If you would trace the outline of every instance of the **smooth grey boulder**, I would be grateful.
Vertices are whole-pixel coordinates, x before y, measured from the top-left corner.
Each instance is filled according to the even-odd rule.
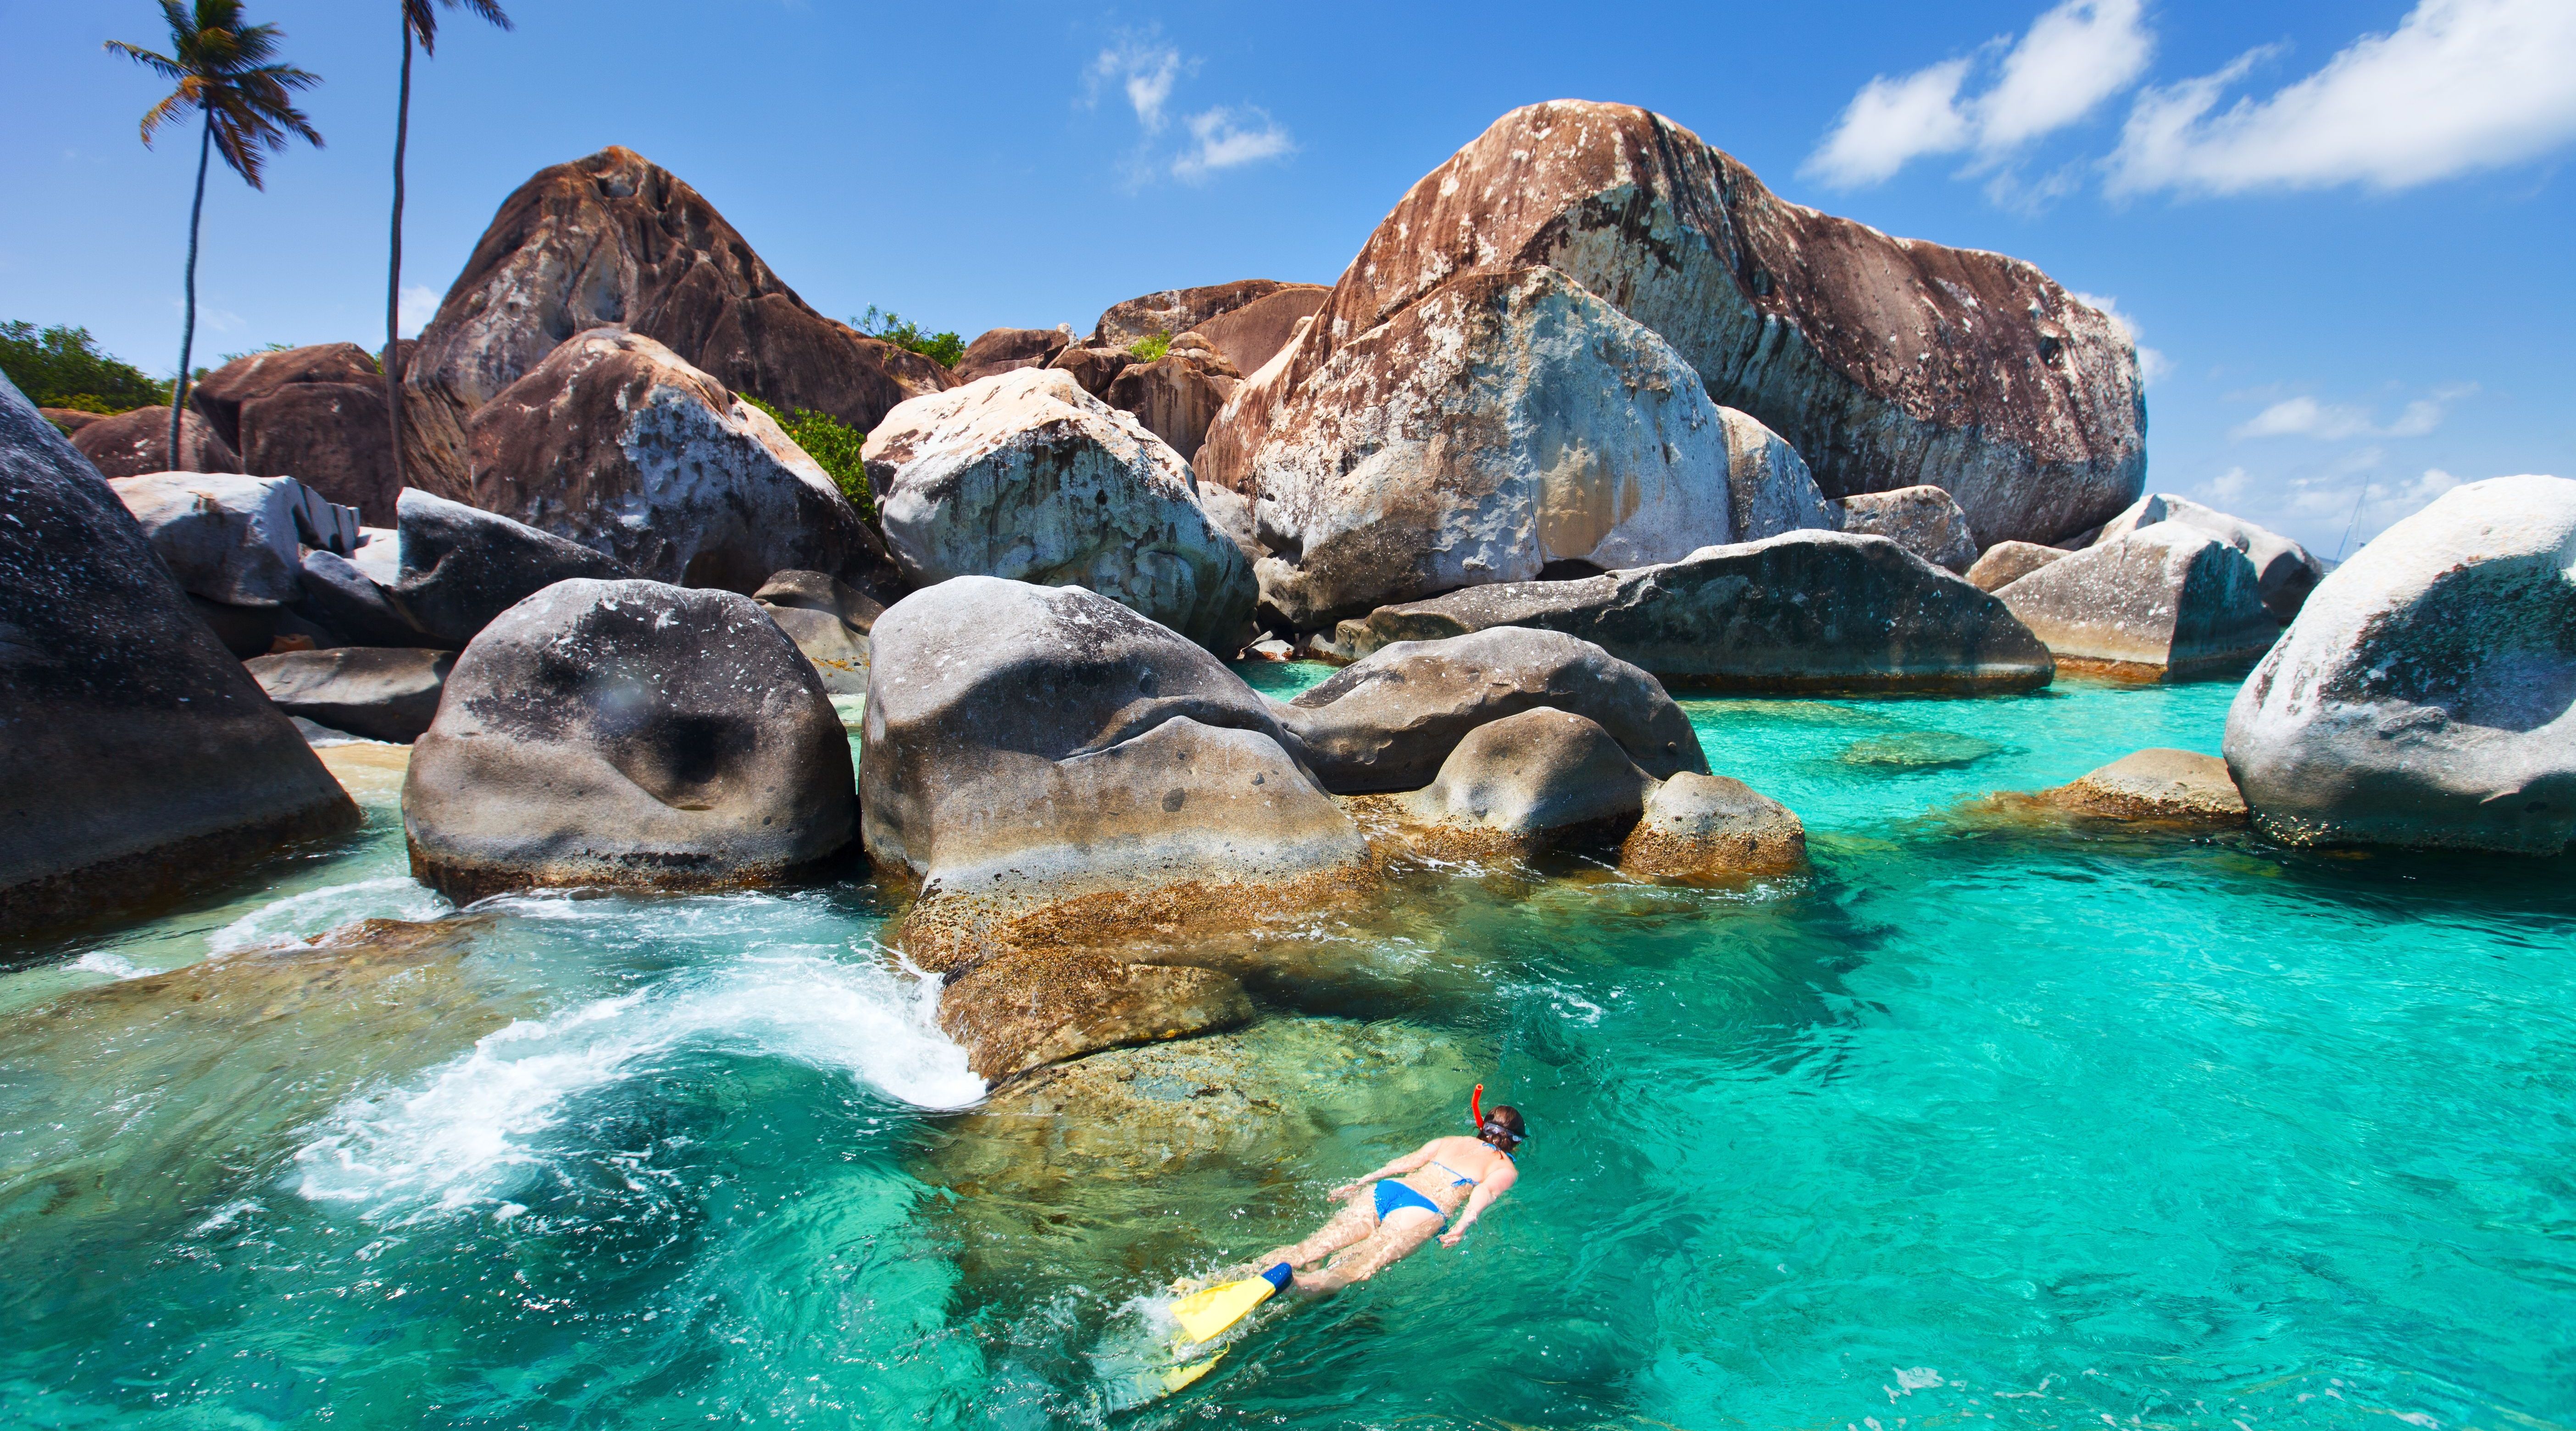
[[[792,570],[776,572],[753,597],[807,657],[830,694],[864,695],[869,677],[869,628],[883,609],[873,600],[838,579],[822,572]]]
[[[2101,544],[2161,522],[2172,521],[2216,537],[2245,555],[2255,568],[2264,605],[2284,625],[2293,618],[2328,567],[2297,542],[2239,518],[2173,494],[2153,492],[2106,522],[2093,544]]]
[[[1630,759],[1617,741],[1596,722],[1568,712],[1540,706],[1475,728],[1450,752],[1430,786],[1395,799],[1409,819],[1477,836],[1497,837],[1527,847],[1600,834],[1614,844],[1632,828],[1657,782]]]
[[[2003,541],[1995,544],[1980,555],[1964,574],[1967,580],[1981,590],[1993,592],[2067,555],[2066,549],[2022,541]]]
[[[2264,607],[2255,570],[2243,554],[2220,539],[2177,522],[2158,523],[2064,556],[2000,589],[1996,594],[2061,660],[2087,661],[2168,681],[2236,675],[2271,646],[2281,629]]]
[[[134,518],[87,460],[6,379],[0,379],[0,633],[0,937],[10,938],[151,901],[239,868],[283,843],[355,826],[359,809],[199,617]]]
[[[1716,410],[1726,434],[1730,515],[1734,542],[1749,542],[1797,530],[1840,530],[1844,526],[1843,508],[1824,496],[1804,460],[1786,440],[1747,413],[1719,405]]]
[[[414,489],[404,489],[399,500],[398,575],[390,593],[409,622],[437,641],[462,646],[504,612],[544,588],[568,579],[614,580],[630,575],[616,559],[506,517]]]
[[[554,583],[492,621],[457,657],[435,719],[415,745],[402,796],[413,875],[461,902],[512,889],[573,885],[699,890],[772,884],[836,854],[850,842],[856,823],[851,756],[842,725],[811,665],[748,597],[636,580],[576,579]]]
[[[1796,872],[1808,865],[1803,823],[1785,806],[1734,778],[1683,772],[1663,782],[1648,800],[1639,820],[1622,843],[1618,865],[1624,873],[1648,878],[1689,882],[1725,881],[1752,875]]]
[[[284,712],[339,731],[389,743],[410,744],[427,729],[436,715],[443,686],[456,657],[451,651],[417,648],[337,647],[332,649],[263,655],[245,662],[246,668],[273,702]]]
[[[1389,644],[1276,709],[1281,722],[1296,735],[1323,786],[1337,794],[1416,789],[1430,782],[1459,742],[1478,727],[1541,705],[1585,716],[1606,729],[1636,763],[1658,778],[1709,767],[1687,717],[1653,676],[1586,641],[1545,629],[1502,627],[1444,639]]]
[[[2576,838],[2576,480],[2517,475],[2464,485],[2393,526],[2318,583],[2289,629],[2240,690],[2229,713],[2223,749],[2257,827],[2273,838],[2302,845],[2379,844],[2553,854]]]
[[[1881,492],[1859,493],[1838,500],[1841,530],[1888,537],[1936,566],[1964,574],[1979,556],[1965,513],[1947,491],[1935,485],[1918,485]]]
[[[1049,585],[1077,583],[1229,656],[1248,638],[1256,588],[1242,551],[1201,509],[1195,477],[1181,457],[1134,418],[1093,397],[1062,371],[1023,369],[905,402],[868,436],[864,454],[888,543],[908,580],[920,587],[971,574]]]
[[[274,607],[298,600],[301,548],[307,546],[344,555],[356,546],[359,527],[357,510],[330,503],[293,478],[181,472],[162,472],[111,479],[109,484],[188,593],[231,606]]]
[[[1302,766],[1270,705],[1204,649],[1108,598],[1080,588],[1045,588],[983,576],[962,576],[922,590],[889,607],[871,631],[874,658],[865,714],[862,810],[867,851],[882,867],[922,883],[922,901],[905,925],[910,942],[925,908],[960,899],[985,908],[1024,909],[1069,896],[1186,884],[1263,885],[1354,865],[1365,855],[1357,830]],[[926,937],[905,947],[926,968],[952,968]]]
[[[1263,600],[1304,628],[1473,584],[1533,580],[1560,570],[1607,571],[1678,559],[1698,547],[1734,539],[1733,438],[1776,443],[1759,425],[1730,430],[1688,363],[1657,335],[1552,268],[1466,274],[1342,349],[1276,404],[1229,487],[1253,496],[1262,542],[1273,553],[1257,565]],[[1749,458],[1748,480],[1766,466]]]
[[[651,580],[751,594],[776,570],[795,568],[857,575],[884,563],[873,537],[837,484],[771,417],[657,341],[623,329],[599,328],[574,335],[472,414],[466,423],[474,504],[611,556],[634,574]]]
[[[1358,656],[1395,641],[1436,639],[1507,625],[1537,627],[1577,636],[1653,674],[1668,687],[1753,691],[1885,691],[2010,692],[2044,687],[2055,675],[2048,649],[1996,598],[1925,562],[1886,537],[1803,530],[1752,543],[1706,548],[1679,562],[1579,580],[1473,587],[1428,601],[1383,608],[1340,627],[1341,644]]]

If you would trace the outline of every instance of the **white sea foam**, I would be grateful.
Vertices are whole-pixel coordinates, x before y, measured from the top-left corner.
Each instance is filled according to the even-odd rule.
[[[387,876],[312,889],[272,901],[215,932],[208,940],[210,952],[221,954],[292,939],[309,938],[357,920],[369,918],[428,920],[450,909],[447,900],[406,876]]]
[[[297,1156],[296,1190],[309,1200],[360,1204],[373,1216],[397,1218],[506,1204],[561,1154],[549,1137],[585,1096],[655,1071],[674,1055],[696,1050],[788,1059],[843,1073],[893,1098],[928,1108],[964,1107],[982,1097],[984,1085],[968,1068],[964,1050],[940,1033],[931,1018],[936,988],[878,966],[791,953],[741,957],[721,967],[680,974],[650,988],[586,1004],[543,1020],[520,1020],[480,1040],[473,1050],[402,1086],[376,1090],[336,1109]]]
[[[108,975],[119,980],[125,980],[144,977],[161,971],[134,962],[119,955],[104,951],[90,951],[74,961],[70,967],[77,970]]]

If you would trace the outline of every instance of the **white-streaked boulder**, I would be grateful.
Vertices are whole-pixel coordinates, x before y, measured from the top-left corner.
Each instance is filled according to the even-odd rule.
[[[2108,542],[2160,522],[2175,522],[2216,537],[2245,555],[2255,568],[2264,606],[2283,624],[2291,620],[2328,567],[2299,543],[2235,516],[2173,494],[2151,492],[2105,524],[2094,545]]]
[[[2177,522],[2159,523],[2063,557],[2001,588],[1995,593],[2056,657],[2128,668],[2168,681],[2236,674],[2271,645],[2280,628],[2263,606],[2255,570],[2241,552],[2215,536]]]

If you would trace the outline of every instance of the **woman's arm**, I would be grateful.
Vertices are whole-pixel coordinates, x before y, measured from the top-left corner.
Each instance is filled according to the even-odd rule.
[[[1327,1195],[1337,1200],[1351,1195],[1369,1183],[1383,1178],[1403,1175],[1421,1167],[1432,1159],[1435,1144],[1427,1143],[1414,1152],[1400,1156],[1358,1179],[1335,1188]]]
[[[1453,1225],[1438,1238],[1442,1246],[1453,1249],[1486,1209],[1516,1182],[1516,1169],[1506,1168],[1475,1188],[1462,1213]]]

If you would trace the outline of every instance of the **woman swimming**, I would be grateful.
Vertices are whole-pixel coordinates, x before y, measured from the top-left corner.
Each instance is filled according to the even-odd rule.
[[[1440,1137],[1329,1194],[1346,1204],[1318,1231],[1300,1243],[1274,1251],[1255,1264],[1264,1267],[1284,1262],[1297,1270],[1331,1257],[1321,1272],[1297,1271],[1293,1285],[1307,1292],[1326,1292],[1361,1281],[1419,1249],[1437,1232],[1443,1247],[1454,1247],[1488,1207],[1515,1184],[1518,1172],[1511,1153],[1526,1137],[1524,1121],[1514,1108],[1501,1105],[1481,1115],[1475,1136]]]

